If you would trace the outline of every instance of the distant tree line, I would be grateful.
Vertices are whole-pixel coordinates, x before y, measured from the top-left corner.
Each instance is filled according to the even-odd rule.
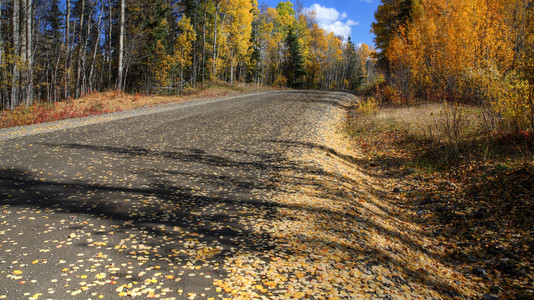
[[[358,46],[318,27],[313,14],[298,4],[296,9],[290,1],[280,3],[275,9],[267,6],[258,7],[256,0],[30,0],[0,0],[0,62],[1,108],[12,109],[20,105],[30,105],[37,101],[52,103],[94,92],[115,89],[129,92],[177,94],[185,87],[198,87],[210,81],[220,80],[232,83],[236,81],[268,85],[321,89],[357,89],[370,82],[375,62],[371,57],[373,50],[366,45]]]

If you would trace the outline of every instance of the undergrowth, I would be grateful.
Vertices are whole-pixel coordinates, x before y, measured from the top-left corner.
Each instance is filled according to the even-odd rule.
[[[372,108],[374,111],[367,109],[370,104],[355,104],[352,114],[353,117],[348,120],[347,129],[349,133],[359,141],[363,147],[370,146],[371,154],[379,159],[391,159],[390,153],[394,148],[397,153],[402,153],[401,157],[404,165],[427,170],[445,169],[462,161],[495,160],[511,160],[517,163],[532,161],[534,157],[534,138],[531,133],[526,131],[513,133],[497,132],[489,131],[486,122],[482,117],[481,108],[476,107],[445,104],[423,104],[408,106]],[[388,148],[373,147],[382,145]]]
[[[468,276],[474,277],[481,282],[481,291],[498,297],[516,299],[534,299],[534,189],[534,136],[528,131],[510,133],[490,130],[481,107],[439,104],[420,104],[408,106],[381,107],[374,113],[360,113],[356,106],[351,110],[345,129],[353,138],[363,157],[362,164],[370,173],[398,180],[398,187],[393,191],[399,195],[398,205],[410,209],[414,213],[409,218],[425,227],[426,232],[445,248],[448,256],[443,258]]]

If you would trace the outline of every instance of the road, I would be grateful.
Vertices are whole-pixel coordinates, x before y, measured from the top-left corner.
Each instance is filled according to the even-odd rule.
[[[282,92],[235,98],[188,107],[178,107],[162,112],[17,138],[0,142],[0,299],[21,299],[25,298],[54,299],[115,299],[120,296],[165,298],[172,299],[232,296],[232,290],[214,286],[229,275],[223,264],[237,252],[260,253],[274,244],[273,239],[251,231],[251,220],[274,217],[276,205],[265,200],[276,191],[275,173],[295,167],[285,157],[293,145],[289,142],[315,134],[320,118],[327,118],[344,94],[316,92]]]

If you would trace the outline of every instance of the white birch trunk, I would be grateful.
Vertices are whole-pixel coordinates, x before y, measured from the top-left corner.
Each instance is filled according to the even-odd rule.
[[[108,89],[111,89],[112,68],[112,54],[111,56],[112,47],[112,4],[111,0],[109,0],[108,3],[108,7],[109,11],[108,12],[109,16],[108,25],[108,49],[107,53],[108,65]]]
[[[212,70],[212,74],[214,80],[216,77],[216,63],[217,53],[216,49],[217,39],[217,29],[218,13],[219,5],[220,1],[216,1],[215,4],[215,17],[213,30],[214,30],[213,50],[213,55]]]
[[[32,54],[33,48],[33,17],[32,0],[23,0],[27,1],[26,6],[27,10],[26,17],[26,36],[27,40],[26,45],[27,69],[28,67],[27,74],[26,101],[26,105],[30,106],[33,102],[33,92],[34,94],[33,85],[33,52]]]
[[[13,13],[12,17],[13,35],[13,48],[15,58],[15,62],[13,66],[11,96],[11,109],[13,109],[18,105],[19,89],[18,84],[19,86],[19,71],[18,67],[17,62],[19,56],[20,44],[19,26],[20,16],[20,11],[19,0],[13,0]]]
[[[69,95],[70,77],[70,69],[69,71],[70,65],[70,30],[70,22],[71,4],[70,0],[66,0],[67,7],[66,18],[65,44],[65,60],[64,79],[65,89],[64,98],[67,99]]]
[[[120,24],[119,46],[118,72],[117,89],[122,91],[123,89],[123,66],[124,44],[124,37],[125,15],[125,0],[121,0]]]
[[[89,91],[92,92],[93,90],[93,75],[97,52],[100,39],[100,31],[101,23],[103,12],[101,8],[97,25],[97,35],[93,53],[89,76]]]

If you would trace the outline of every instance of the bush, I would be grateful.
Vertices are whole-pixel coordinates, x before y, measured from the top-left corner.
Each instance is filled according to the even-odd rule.
[[[286,77],[282,75],[278,75],[273,84],[276,87],[286,87],[287,85],[287,79]]]
[[[359,101],[356,104],[356,111],[362,114],[369,115],[374,114],[378,111],[379,103],[375,98],[371,97],[370,97],[365,100]]]
[[[505,82],[500,94],[495,101],[492,102],[492,108],[497,117],[499,129],[502,131],[515,133],[529,130],[534,132],[534,105],[532,97],[532,93],[533,87],[526,81],[513,76]]]
[[[453,104],[444,103],[442,108],[432,124],[429,127],[430,136],[434,143],[439,144],[444,146],[444,155],[445,160],[452,158],[456,158],[460,153],[460,144],[466,139],[468,130],[468,123],[464,114],[464,110],[457,103]]]
[[[380,84],[376,89],[374,93],[374,97],[375,97],[382,103],[389,103],[397,105],[405,104],[406,102],[400,91],[392,86],[393,85],[385,84]]]

